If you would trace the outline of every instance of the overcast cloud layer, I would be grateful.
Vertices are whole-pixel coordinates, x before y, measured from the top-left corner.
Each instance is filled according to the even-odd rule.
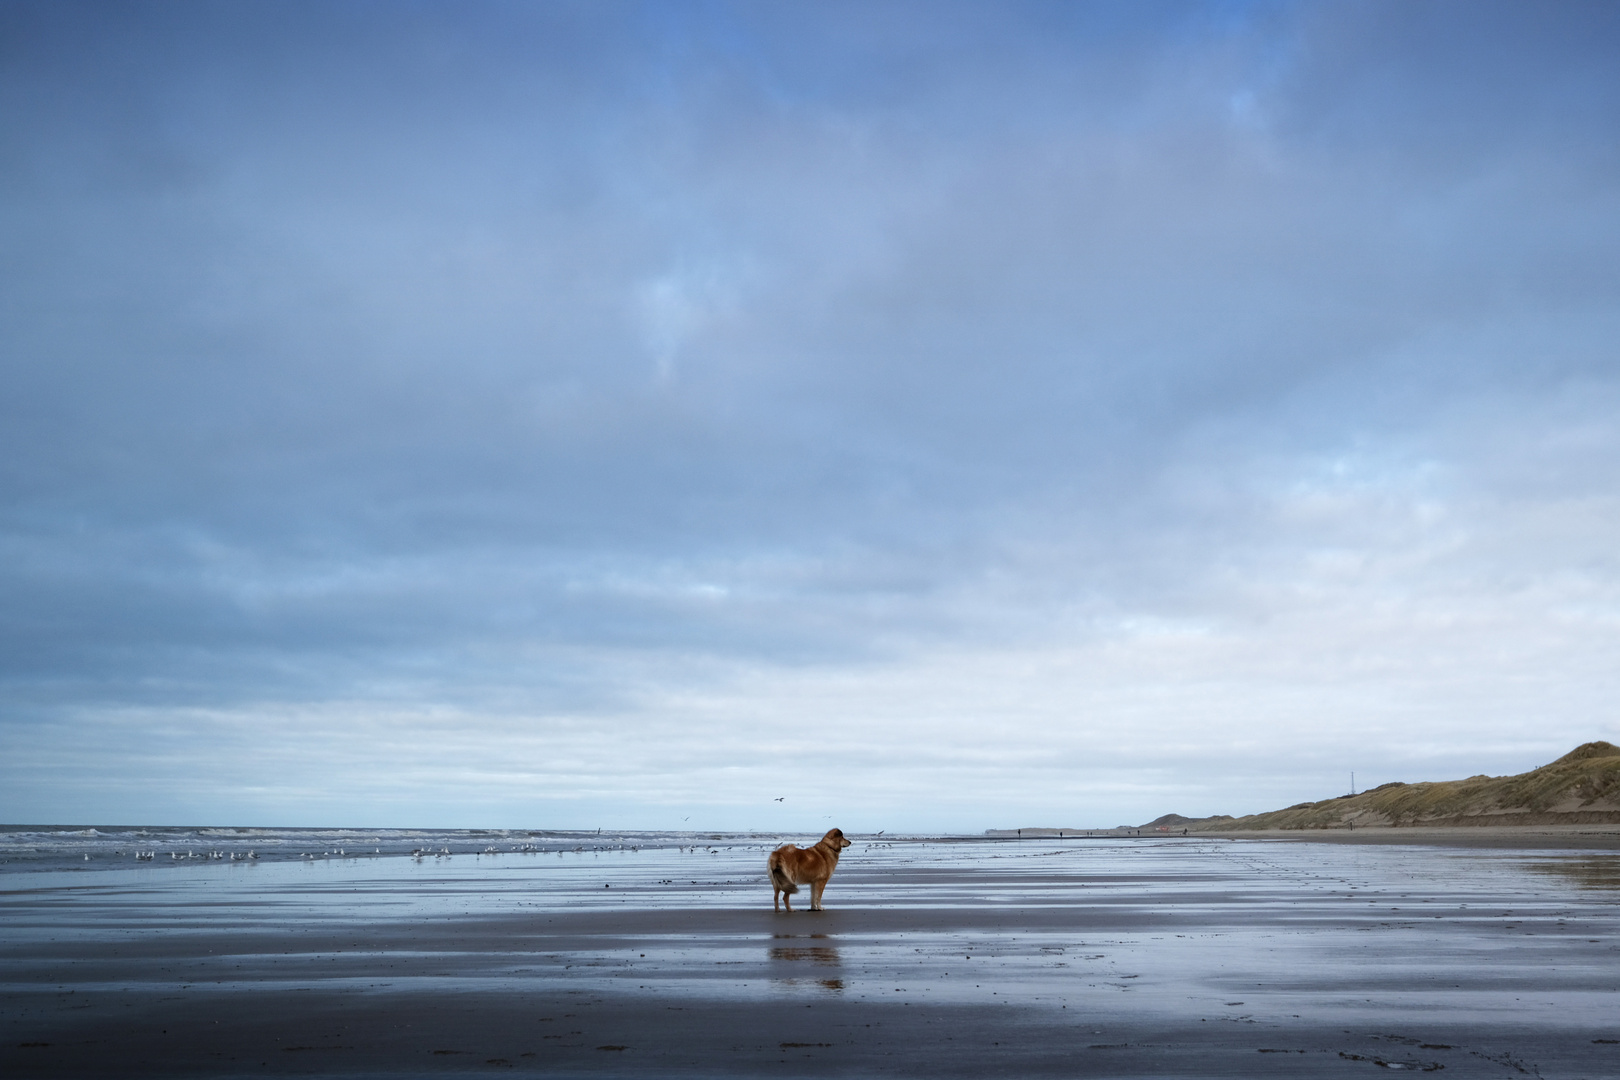
[[[1620,8],[1608,3],[633,4],[7,3],[0,21],[0,820],[90,822],[901,829],[1117,824],[1165,813],[1253,812],[1381,782],[1520,772],[1620,726]]]

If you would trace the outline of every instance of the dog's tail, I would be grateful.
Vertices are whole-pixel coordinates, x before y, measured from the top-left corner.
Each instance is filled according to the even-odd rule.
[[[778,853],[772,852],[768,859],[768,870],[774,889],[787,894],[794,894],[798,892],[798,885],[793,883],[781,867],[780,857]]]

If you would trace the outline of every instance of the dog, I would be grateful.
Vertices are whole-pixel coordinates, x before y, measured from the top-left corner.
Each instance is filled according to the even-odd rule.
[[[773,889],[773,908],[779,912],[786,903],[786,910],[791,913],[791,895],[797,893],[799,884],[811,885],[811,911],[822,911],[821,899],[827,883],[837,866],[841,851],[853,845],[838,828],[828,831],[821,840],[811,847],[802,849],[792,844],[783,845],[769,855],[767,865]]]

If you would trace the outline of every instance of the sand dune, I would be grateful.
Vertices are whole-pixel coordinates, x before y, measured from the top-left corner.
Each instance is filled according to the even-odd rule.
[[[1170,813],[1140,827],[1145,830],[1171,829],[1207,832],[1433,827],[1620,825],[1620,747],[1599,741],[1586,743],[1553,762],[1522,774],[1504,777],[1474,776],[1463,780],[1386,784],[1359,794],[1297,804],[1284,809],[1239,817],[1220,815],[1196,819]]]

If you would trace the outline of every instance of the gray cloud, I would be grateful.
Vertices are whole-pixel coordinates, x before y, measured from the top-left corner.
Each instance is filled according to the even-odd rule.
[[[777,824],[758,773],[781,753],[836,746],[850,777],[839,804],[873,821],[975,828],[1015,813],[1083,821],[1315,796],[1358,760],[1365,773],[1526,768],[1586,738],[1613,734],[1615,616],[1616,26],[1609,6],[1297,5],[922,7],[384,7],[9,6],[0,69],[0,297],[4,318],[0,459],[0,738],[12,766],[0,817],[371,818],[369,807],[432,808],[438,822],[664,823],[695,807],[717,824]],[[198,781],[197,761],[237,761]]]

